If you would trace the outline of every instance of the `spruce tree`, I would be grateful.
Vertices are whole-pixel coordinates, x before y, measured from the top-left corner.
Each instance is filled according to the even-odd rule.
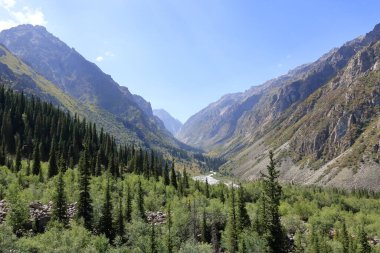
[[[85,227],[90,230],[92,229],[93,210],[91,197],[90,196],[90,192],[89,186],[90,188],[90,183],[89,181],[90,177],[87,156],[87,151],[85,150],[83,151],[82,151],[78,167],[80,172],[80,181],[79,185],[80,189],[80,195],[78,205],[78,218],[83,218]]]
[[[207,177],[206,176],[205,185],[205,194],[206,198],[210,198],[209,185]]]
[[[166,162],[165,162],[165,166],[163,171],[164,183],[166,186],[170,185],[169,171],[168,167],[168,163]]]
[[[40,173],[41,168],[39,152],[39,145],[37,142],[34,147],[33,154],[33,159],[32,174],[35,175],[39,175]]]
[[[178,186],[177,181],[177,177],[176,172],[174,166],[175,168],[174,164],[174,160],[172,163],[170,177],[170,184],[176,188],[177,190]]]
[[[130,223],[132,219],[132,197],[131,190],[129,185],[127,185],[127,190],[126,203],[125,218],[128,223]]]
[[[248,228],[250,225],[250,220],[246,209],[244,195],[244,190],[242,185],[240,183],[237,193],[237,229],[240,234],[242,232],[244,228]]]
[[[202,216],[201,233],[201,241],[206,243],[208,241],[207,230],[206,213],[206,211],[204,207],[203,209]]]
[[[350,245],[350,240],[347,229],[345,221],[343,219],[341,227],[339,234],[339,240],[342,244],[343,248],[343,253],[349,253]]]
[[[236,223],[236,203],[234,189],[234,188],[233,184],[231,188],[230,205],[228,213],[228,217],[226,230],[227,240],[227,244],[228,252],[233,253],[238,252],[238,233]]]
[[[21,145],[18,145],[16,152],[15,165],[15,171],[18,172],[20,171],[21,167]]]
[[[364,229],[364,227],[361,227],[359,231],[359,235],[358,238],[359,242],[358,253],[371,253],[371,247],[368,242],[368,238],[367,234]]]
[[[151,225],[150,242],[150,253],[158,253],[156,239],[155,229],[155,225],[153,221]]]
[[[67,225],[68,221],[67,212],[67,204],[65,190],[65,186],[63,178],[63,173],[61,169],[58,175],[58,180],[56,186],[56,191],[53,200],[53,220],[57,220],[65,225]]]
[[[48,174],[49,179],[50,178],[53,177],[57,174],[58,170],[56,154],[56,147],[54,137],[51,144],[51,146],[49,154]]]
[[[184,189],[188,189],[189,187],[189,180],[186,168],[185,166],[183,173],[183,185]]]
[[[272,151],[270,151],[269,156],[270,162],[267,168],[267,174],[262,174],[264,182],[264,193],[267,197],[268,203],[267,202],[268,217],[268,221],[266,225],[266,239],[269,253],[279,253],[286,252],[285,246],[285,242],[282,228],[280,220],[279,206],[282,193],[282,189],[278,181],[279,175],[279,171],[275,169],[275,164]]]
[[[123,239],[125,235],[125,227],[124,220],[123,209],[122,200],[122,196],[120,193],[119,199],[119,203],[117,219],[116,230],[116,234],[121,238]]]
[[[101,210],[101,214],[99,222],[99,232],[103,234],[111,241],[114,239],[114,234],[112,216],[112,212],[113,208],[111,200],[110,187],[109,179],[108,178],[107,185],[105,192],[104,202]]]
[[[144,199],[144,195],[141,183],[141,182],[140,178],[137,183],[136,200],[138,215],[141,219],[145,219]]]
[[[166,246],[167,246],[167,253],[173,253],[172,235],[171,234],[172,224],[171,209],[170,205],[168,205],[167,214],[167,222],[168,230]]]

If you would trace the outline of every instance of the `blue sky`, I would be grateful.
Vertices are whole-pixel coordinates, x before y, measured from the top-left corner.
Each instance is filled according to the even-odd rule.
[[[183,122],[189,117],[227,93],[243,91],[253,86],[280,75],[301,64],[313,61],[331,49],[371,30],[375,24],[380,23],[380,0],[357,1],[353,0],[320,0],[316,1],[294,0],[231,1],[213,0],[110,0],[106,1],[84,0],[0,0],[0,30],[22,23],[40,24],[46,26],[48,30],[100,67],[105,73],[109,74],[121,85],[127,86],[131,92],[142,96],[151,103],[153,108],[163,108]]]

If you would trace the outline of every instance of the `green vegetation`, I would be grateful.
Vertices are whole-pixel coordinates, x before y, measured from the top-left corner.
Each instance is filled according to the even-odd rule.
[[[192,180],[185,169],[180,173],[174,163],[163,159],[157,152],[136,147],[117,146],[113,137],[97,129],[94,124],[74,117],[34,98],[27,99],[22,95],[0,88],[0,118],[10,121],[2,121],[0,132],[2,139],[0,150],[0,200],[5,200],[6,207],[0,206],[7,215],[0,217],[0,252],[208,252],[308,252],[312,253],[339,252],[345,253],[380,252],[380,247],[373,244],[380,233],[380,194],[364,190],[349,192],[332,189],[286,185],[281,186],[278,182],[278,173],[272,152],[270,162],[260,181],[240,184],[230,188],[223,184],[213,185]],[[52,202],[52,210],[45,225],[41,218],[29,213],[30,204],[37,201],[46,204]]]

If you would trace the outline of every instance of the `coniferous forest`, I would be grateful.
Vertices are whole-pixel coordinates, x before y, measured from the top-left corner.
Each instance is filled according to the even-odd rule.
[[[157,152],[130,145],[118,145],[114,138],[92,123],[63,111],[34,97],[29,97],[2,87],[0,91],[1,144],[0,155],[0,252],[208,252],[268,252],[272,253],[293,252],[325,253],[329,252],[352,253],[380,252],[378,235],[380,235],[380,194],[366,190],[345,191],[336,189],[280,184],[275,156],[270,151],[268,169],[262,172],[261,180],[254,182],[237,182],[231,185],[220,183],[215,185],[193,180],[189,168],[179,168],[174,161],[165,159]]]

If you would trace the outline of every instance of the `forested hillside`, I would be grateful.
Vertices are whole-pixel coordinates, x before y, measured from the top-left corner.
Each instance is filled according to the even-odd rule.
[[[279,174],[273,154],[269,153],[269,162],[259,181],[228,186],[224,184],[212,185],[192,180],[186,168],[176,168],[175,162],[165,160],[156,152],[135,147],[117,146],[112,136],[98,129],[93,123],[73,117],[50,104],[33,97],[28,97],[1,87],[0,92],[1,145],[0,154],[0,252],[232,252],[310,252],[314,253],[345,252],[351,253],[380,252],[379,242],[380,228],[379,194],[367,190],[347,191],[288,185],[281,186],[278,181]]]

